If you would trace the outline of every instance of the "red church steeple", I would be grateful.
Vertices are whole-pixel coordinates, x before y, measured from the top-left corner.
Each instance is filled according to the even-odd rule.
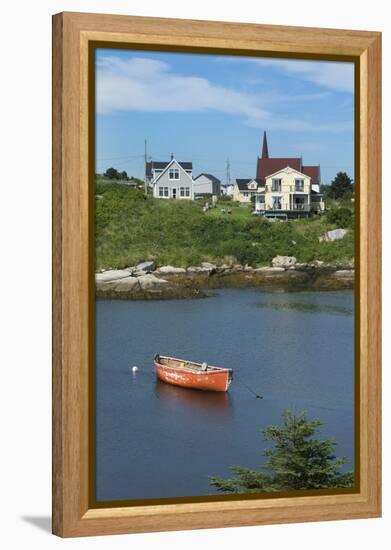
[[[302,162],[302,158],[296,157],[292,158],[284,157],[269,157],[267,138],[266,132],[264,130],[262,152],[262,156],[257,158],[257,162],[256,179],[264,185],[266,178],[274,173],[287,167],[288,166],[311,177],[311,184],[320,184],[320,166],[303,166]]]
[[[266,131],[264,131],[263,141],[262,154],[262,159],[267,158],[269,158],[268,147],[267,140]]]

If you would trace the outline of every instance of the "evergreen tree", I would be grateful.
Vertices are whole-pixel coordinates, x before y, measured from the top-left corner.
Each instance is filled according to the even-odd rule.
[[[330,184],[329,189],[327,194],[331,197],[335,199],[343,198],[345,196],[353,193],[353,182],[346,172],[338,172],[336,176]]]
[[[336,442],[332,439],[319,440],[313,437],[322,424],[319,419],[308,420],[305,411],[295,415],[289,410],[283,413],[283,426],[272,425],[263,431],[265,439],[274,443],[274,448],[265,449],[264,455],[267,460],[260,470],[254,470],[234,465],[231,470],[235,476],[229,480],[219,477],[210,477],[210,483],[220,491],[237,493],[248,492],[261,492],[349,487],[353,486],[354,480],[353,472],[340,473],[340,468],[346,461],[345,457],[336,458],[335,453]]]

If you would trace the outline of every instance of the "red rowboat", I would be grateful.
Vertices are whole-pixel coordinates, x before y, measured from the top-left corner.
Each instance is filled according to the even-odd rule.
[[[167,383],[187,388],[211,391],[219,391],[226,392],[232,380],[232,369],[210,366],[205,363],[198,363],[170,357],[162,356],[156,353],[154,360],[155,371],[158,378]]]

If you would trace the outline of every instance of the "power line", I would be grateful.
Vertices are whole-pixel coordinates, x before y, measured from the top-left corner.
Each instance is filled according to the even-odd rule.
[[[108,161],[115,160],[120,160],[124,161],[136,159],[145,157],[143,156],[145,155],[133,155],[135,156],[117,157],[98,158],[96,158],[97,163],[98,162]]]

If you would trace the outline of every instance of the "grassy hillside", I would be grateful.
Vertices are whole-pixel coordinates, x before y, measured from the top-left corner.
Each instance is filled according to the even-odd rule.
[[[342,240],[334,242],[319,242],[318,237],[327,230],[340,226],[338,215],[316,217],[306,220],[273,223],[258,217],[251,216],[250,209],[224,203],[206,213],[201,212],[204,201],[171,201],[149,198],[145,201],[142,190],[131,188],[126,185],[96,182],[96,269],[128,267],[146,259],[156,259],[159,265],[166,264],[185,267],[205,261],[220,263],[233,260],[254,265],[269,265],[274,255],[294,255],[301,263],[319,259],[332,263],[348,262],[354,255],[354,239],[353,230]],[[353,227],[352,207],[348,204],[342,221],[348,226]],[[221,215],[220,207],[230,208],[233,213]],[[340,205],[334,205],[334,215]]]

